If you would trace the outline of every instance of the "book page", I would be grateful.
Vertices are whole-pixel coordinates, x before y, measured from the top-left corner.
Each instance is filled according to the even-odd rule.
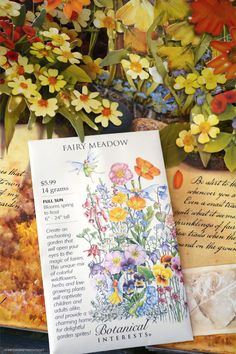
[[[71,354],[163,343],[191,340],[192,336],[184,288],[175,230],[158,131],[86,137],[84,144],[77,138],[29,142],[31,167],[37,222],[51,354],[69,351]]]

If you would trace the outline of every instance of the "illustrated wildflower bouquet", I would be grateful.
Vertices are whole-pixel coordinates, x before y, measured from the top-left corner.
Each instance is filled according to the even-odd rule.
[[[122,319],[133,317],[151,316],[157,321],[163,321],[167,318],[173,322],[182,320],[187,314],[181,269],[176,239],[175,228],[171,208],[168,201],[167,186],[156,183],[160,174],[160,170],[148,161],[138,157],[135,166],[131,168],[127,163],[119,162],[112,164],[109,174],[110,186],[99,178],[99,184],[87,187],[87,197],[83,205],[84,215],[91,226],[83,230],[77,237],[84,239],[88,244],[88,249],[84,250],[88,258],[89,276],[95,291],[94,300],[92,304],[94,309],[93,314],[94,320],[101,321],[108,321],[112,318]]]
[[[84,134],[84,123],[94,130],[124,123],[120,130],[129,126],[127,112],[123,114],[121,107],[125,105],[131,112],[131,117],[151,117],[165,122],[169,125],[161,131],[162,146],[167,167],[177,165],[187,158],[189,154],[195,159],[199,156],[205,168],[212,158],[219,158],[232,173],[236,168],[236,142],[235,138],[236,96],[235,84],[236,78],[236,3],[231,0],[84,0],[71,1],[53,0],[42,0],[26,1],[26,6],[14,1],[2,0],[0,6],[1,13],[0,26],[0,59],[1,67],[0,82],[1,104],[1,121],[5,121],[5,139],[8,146],[13,134],[15,125],[21,117],[29,118],[29,128],[37,118],[46,125],[50,137],[57,117],[65,117],[71,124],[82,139]]]

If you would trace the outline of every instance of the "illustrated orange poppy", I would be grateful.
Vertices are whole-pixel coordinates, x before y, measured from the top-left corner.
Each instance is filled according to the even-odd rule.
[[[69,20],[74,12],[79,13],[82,11],[83,7],[90,4],[90,0],[48,0],[47,3],[46,9],[47,11],[51,11],[58,7],[62,2],[64,4],[63,11],[65,15]]]
[[[192,15],[192,21],[195,25],[195,29],[196,33],[203,33],[207,32],[215,36],[220,35],[222,31],[224,26],[226,25],[230,28],[236,26],[236,9],[233,5],[231,0],[196,0],[191,3]]]
[[[138,210],[142,210],[146,205],[146,201],[142,198],[138,196],[134,196],[129,199],[127,203],[128,207],[132,208],[130,209]]]
[[[211,41],[210,45],[215,49],[219,51],[221,54],[212,60],[206,65],[209,67],[214,68],[214,74],[225,74],[227,79],[232,79],[236,78],[236,28],[232,28],[230,32],[232,39],[233,40],[229,42],[215,41]]]
[[[151,180],[156,176],[160,175],[160,170],[157,168],[151,163],[150,162],[139,157],[137,158],[136,159],[136,166],[134,166],[135,172],[140,176],[148,180]]]

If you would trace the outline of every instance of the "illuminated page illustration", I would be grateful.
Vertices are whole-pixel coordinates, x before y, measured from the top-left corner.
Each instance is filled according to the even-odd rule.
[[[83,144],[78,138],[60,139],[33,142],[29,143],[32,176],[44,287],[44,291],[51,353],[60,353],[70,349],[70,353],[80,353],[154,344],[192,340],[192,335],[177,244],[176,235],[158,132],[140,132],[86,137]],[[142,140],[149,144],[141,144]]]

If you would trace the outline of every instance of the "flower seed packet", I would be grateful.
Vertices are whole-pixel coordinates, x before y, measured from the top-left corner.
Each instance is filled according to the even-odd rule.
[[[74,138],[30,141],[29,148],[43,279],[50,347],[51,353],[82,353],[155,344],[186,341],[192,339],[192,333],[184,288],[174,222],[168,189],[159,136],[157,131],[110,135],[88,136],[82,144],[78,137]]]

